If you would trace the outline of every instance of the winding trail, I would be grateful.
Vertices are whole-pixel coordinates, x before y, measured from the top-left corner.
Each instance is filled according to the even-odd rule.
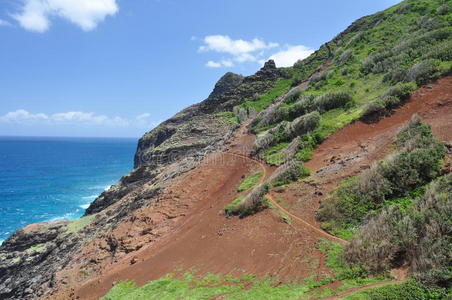
[[[350,289],[339,294],[330,296],[325,298],[319,298],[319,300],[336,300],[361,291],[373,288],[402,283],[406,280],[406,269],[396,269],[391,272],[396,279],[387,282],[383,282],[371,284],[363,286]],[[324,236],[329,239],[344,245],[348,244],[349,242],[345,240],[338,237],[334,236],[323,230],[311,224],[305,220],[293,214],[276,202],[270,194],[267,194],[266,197],[271,200],[272,205],[280,210],[293,219],[298,221],[307,227]],[[264,175],[260,180],[259,184],[264,184],[271,174],[268,174],[269,168],[261,161],[245,155],[231,152],[224,152],[226,154],[242,158],[248,160],[252,161],[260,166],[262,170]]]
[[[276,202],[270,194],[267,194],[266,197],[270,199],[271,203],[277,208],[292,218],[298,221],[303,224],[309,228],[331,240],[338,242],[344,245],[349,243],[348,241],[332,235],[325,231],[311,224],[305,220],[293,214]],[[265,175],[261,177],[260,184],[264,184],[265,182],[271,174],[268,174],[268,170],[265,164],[258,160],[245,155],[236,153],[226,152],[227,154],[242,158],[252,161],[258,164],[262,169]]]

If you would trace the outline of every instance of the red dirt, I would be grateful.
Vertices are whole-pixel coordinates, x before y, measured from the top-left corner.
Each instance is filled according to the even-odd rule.
[[[324,253],[318,250],[319,239],[338,239],[324,233],[314,217],[320,203],[337,185],[342,179],[356,174],[376,160],[381,158],[391,150],[391,143],[399,128],[417,112],[426,122],[431,124],[435,135],[442,140],[452,141],[452,131],[448,127],[452,126],[452,77],[447,77],[425,88],[419,89],[405,106],[395,111],[393,115],[371,125],[358,121],[338,131],[325,141],[315,150],[313,159],[305,165],[314,172],[309,179],[272,192],[271,196],[275,205],[297,222],[287,224],[271,209],[243,219],[226,217],[222,214],[223,208],[237,196],[236,188],[246,175],[256,171],[256,162],[236,155],[251,145],[254,139],[241,130],[232,141],[227,155],[219,153],[210,155],[203,164],[177,179],[164,196],[157,202],[136,212],[137,221],[146,218],[147,222],[129,221],[110,234],[127,238],[132,245],[140,244],[142,248],[127,255],[112,258],[110,263],[101,265],[94,274],[101,274],[84,281],[79,278],[80,269],[69,269],[60,273],[58,278],[64,278],[68,284],[61,287],[59,293],[48,298],[55,299],[97,299],[105,294],[114,284],[123,280],[134,280],[140,285],[163,276],[178,269],[186,270],[194,267],[201,274],[209,272],[238,275],[245,273],[270,276],[281,281],[289,280],[298,281],[313,275],[320,277],[331,272],[325,265]],[[93,241],[83,253],[95,257],[99,250],[98,241]],[[145,223],[154,230],[150,238],[136,234],[142,230]],[[266,171],[266,177],[272,172],[271,168],[261,165]]]

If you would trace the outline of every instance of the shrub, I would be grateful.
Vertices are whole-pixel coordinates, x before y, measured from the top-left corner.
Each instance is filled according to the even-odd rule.
[[[338,62],[341,64],[343,64],[352,59],[353,55],[353,51],[350,49],[349,49],[345,51],[338,57]]]
[[[264,135],[257,138],[255,142],[251,151],[251,154],[254,155],[258,154],[261,151],[268,148],[269,147],[276,144],[280,141],[284,141],[286,139],[284,134],[287,126],[288,126],[288,122],[282,122],[275,127],[267,131]]]
[[[438,15],[446,15],[450,13],[451,11],[452,13],[452,9],[450,4],[444,4],[437,8],[437,11],[436,11]]]
[[[448,61],[452,60],[452,40],[448,40],[444,42],[437,45],[430,49],[428,53],[424,55],[424,58],[428,58],[439,59],[443,61]]]
[[[286,184],[304,177],[309,176],[310,172],[306,167],[305,169],[303,162],[296,160],[292,160],[285,163],[276,170],[268,180],[269,183],[275,186]]]
[[[397,83],[406,81],[407,77],[407,70],[402,68],[396,67],[396,68],[391,70],[387,73],[385,74],[383,78],[383,82],[389,82],[394,84]]]
[[[323,112],[333,109],[345,106],[348,102],[352,101],[352,97],[347,93],[343,92],[337,92],[335,93],[327,93],[322,95],[318,97],[314,100],[314,106],[318,111]]]
[[[311,132],[317,127],[320,121],[320,114],[316,111],[310,113],[297,118],[286,126],[284,132],[286,137],[291,138],[304,134]]]
[[[416,116],[411,122],[402,129],[398,135],[396,143],[399,151],[388,157],[384,161],[376,163],[370,168],[358,176],[344,182],[327,200],[322,202],[318,216],[321,221],[329,223],[330,229],[341,229],[356,226],[363,220],[370,211],[382,209],[388,201],[405,195],[417,187],[425,184],[440,174],[441,162],[445,154],[444,146],[434,138],[429,126],[422,124]]]
[[[291,142],[283,151],[283,153],[285,161],[288,161],[294,158],[296,154],[302,145],[302,138],[300,137],[295,137]]]
[[[295,102],[300,98],[301,94],[301,90],[298,88],[294,88],[285,95],[282,101],[283,103],[290,104]]]
[[[452,221],[452,174],[447,174],[431,183],[423,196],[415,200],[412,206],[405,212],[396,206],[391,206],[385,209],[365,223],[351,242],[345,249],[345,259],[353,265],[363,266],[370,272],[375,274],[398,266],[404,263],[409,265],[415,278],[428,285],[448,288],[452,285],[452,271],[450,267],[452,256],[450,250],[452,246],[452,230],[450,225]]]
[[[422,85],[428,83],[437,79],[440,77],[441,73],[439,66],[439,64],[436,60],[430,59],[421,62],[415,65],[408,71],[407,76],[407,81],[415,81],[418,85]]]
[[[244,198],[239,205],[238,212],[241,216],[245,216],[253,214],[267,207],[267,204],[264,197],[268,192],[269,188],[267,184],[263,184],[256,187],[246,196]]]
[[[416,89],[416,85],[413,83],[400,83],[395,86],[388,89],[381,97],[383,99],[392,96],[396,97],[402,101],[403,101],[407,100],[410,96]]]

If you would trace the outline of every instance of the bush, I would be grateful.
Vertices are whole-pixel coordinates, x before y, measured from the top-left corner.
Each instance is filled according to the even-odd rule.
[[[452,41],[450,40],[444,41],[446,42],[441,43],[430,49],[428,53],[424,55],[424,58],[429,58],[438,59],[444,61],[448,61],[452,60]]]
[[[416,90],[417,86],[415,84],[410,82],[411,83],[400,83],[395,86],[388,89],[380,98],[383,99],[392,96],[396,97],[402,101],[404,101],[408,99],[412,93]]]
[[[363,266],[371,273],[377,273],[385,271],[403,264],[408,264],[414,277],[425,284],[445,288],[452,286],[452,271],[450,267],[452,256],[450,249],[452,249],[452,230],[450,225],[452,221],[452,174],[448,174],[431,183],[423,196],[415,200],[412,207],[405,211],[396,206],[390,206],[369,220],[360,230],[345,249],[345,259],[353,265]]]
[[[353,51],[350,49],[349,49],[345,51],[338,57],[338,62],[341,64],[343,64],[352,59],[353,55]]]
[[[417,187],[425,184],[440,174],[441,162],[445,154],[444,146],[433,137],[429,126],[422,124],[416,116],[409,124],[402,128],[397,138],[396,144],[399,151],[381,162],[375,163],[372,167],[353,179],[345,181],[327,200],[322,202],[318,216],[321,221],[329,223],[330,229],[344,229],[359,225],[369,212],[382,209],[389,200],[404,196]]]
[[[437,11],[436,11],[438,15],[446,15],[450,13],[451,11],[452,13],[452,9],[450,4],[444,4],[437,8]]]
[[[286,137],[291,138],[304,134],[312,132],[318,125],[320,121],[320,114],[316,111],[310,113],[297,118],[286,126],[284,132]]]
[[[310,171],[306,168],[304,166],[303,162],[295,160],[292,160],[287,162],[278,168],[271,176],[268,181],[271,185],[275,186],[287,184],[289,183],[310,175]]]
[[[300,98],[301,94],[301,90],[299,88],[295,88],[290,91],[290,92],[286,94],[282,101],[283,103],[290,104],[295,102]]]
[[[314,106],[318,111],[323,112],[333,109],[345,106],[348,102],[352,101],[352,97],[347,93],[343,92],[337,92],[335,93],[327,93],[322,95],[318,97],[314,100]]]
[[[441,74],[440,67],[439,69],[439,64],[436,60],[430,59],[421,62],[415,65],[408,71],[407,76],[407,81],[415,81],[419,85],[423,85],[435,80],[439,78]]]
[[[264,197],[268,193],[269,189],[268,185],[263,184],[256,187],[246,196],[244,198],[241,202],[238,208],[238,213],[241,217],[253,214],[267,207],[267,204]]]

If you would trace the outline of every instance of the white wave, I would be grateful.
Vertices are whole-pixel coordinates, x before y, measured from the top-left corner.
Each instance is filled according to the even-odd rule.
[[[0,246],[3,244],[4,240],[0,240]]]
[[[85,210],[91,205],[89,204],[84,204],[79,206],[81,207],[79,208],[85,209]]]
[[[96,194],[92,194],[94,195],[86,196],[82,197],[82,199],[89,200],[95,200],[93,199],[97,198],[98,195]]]

